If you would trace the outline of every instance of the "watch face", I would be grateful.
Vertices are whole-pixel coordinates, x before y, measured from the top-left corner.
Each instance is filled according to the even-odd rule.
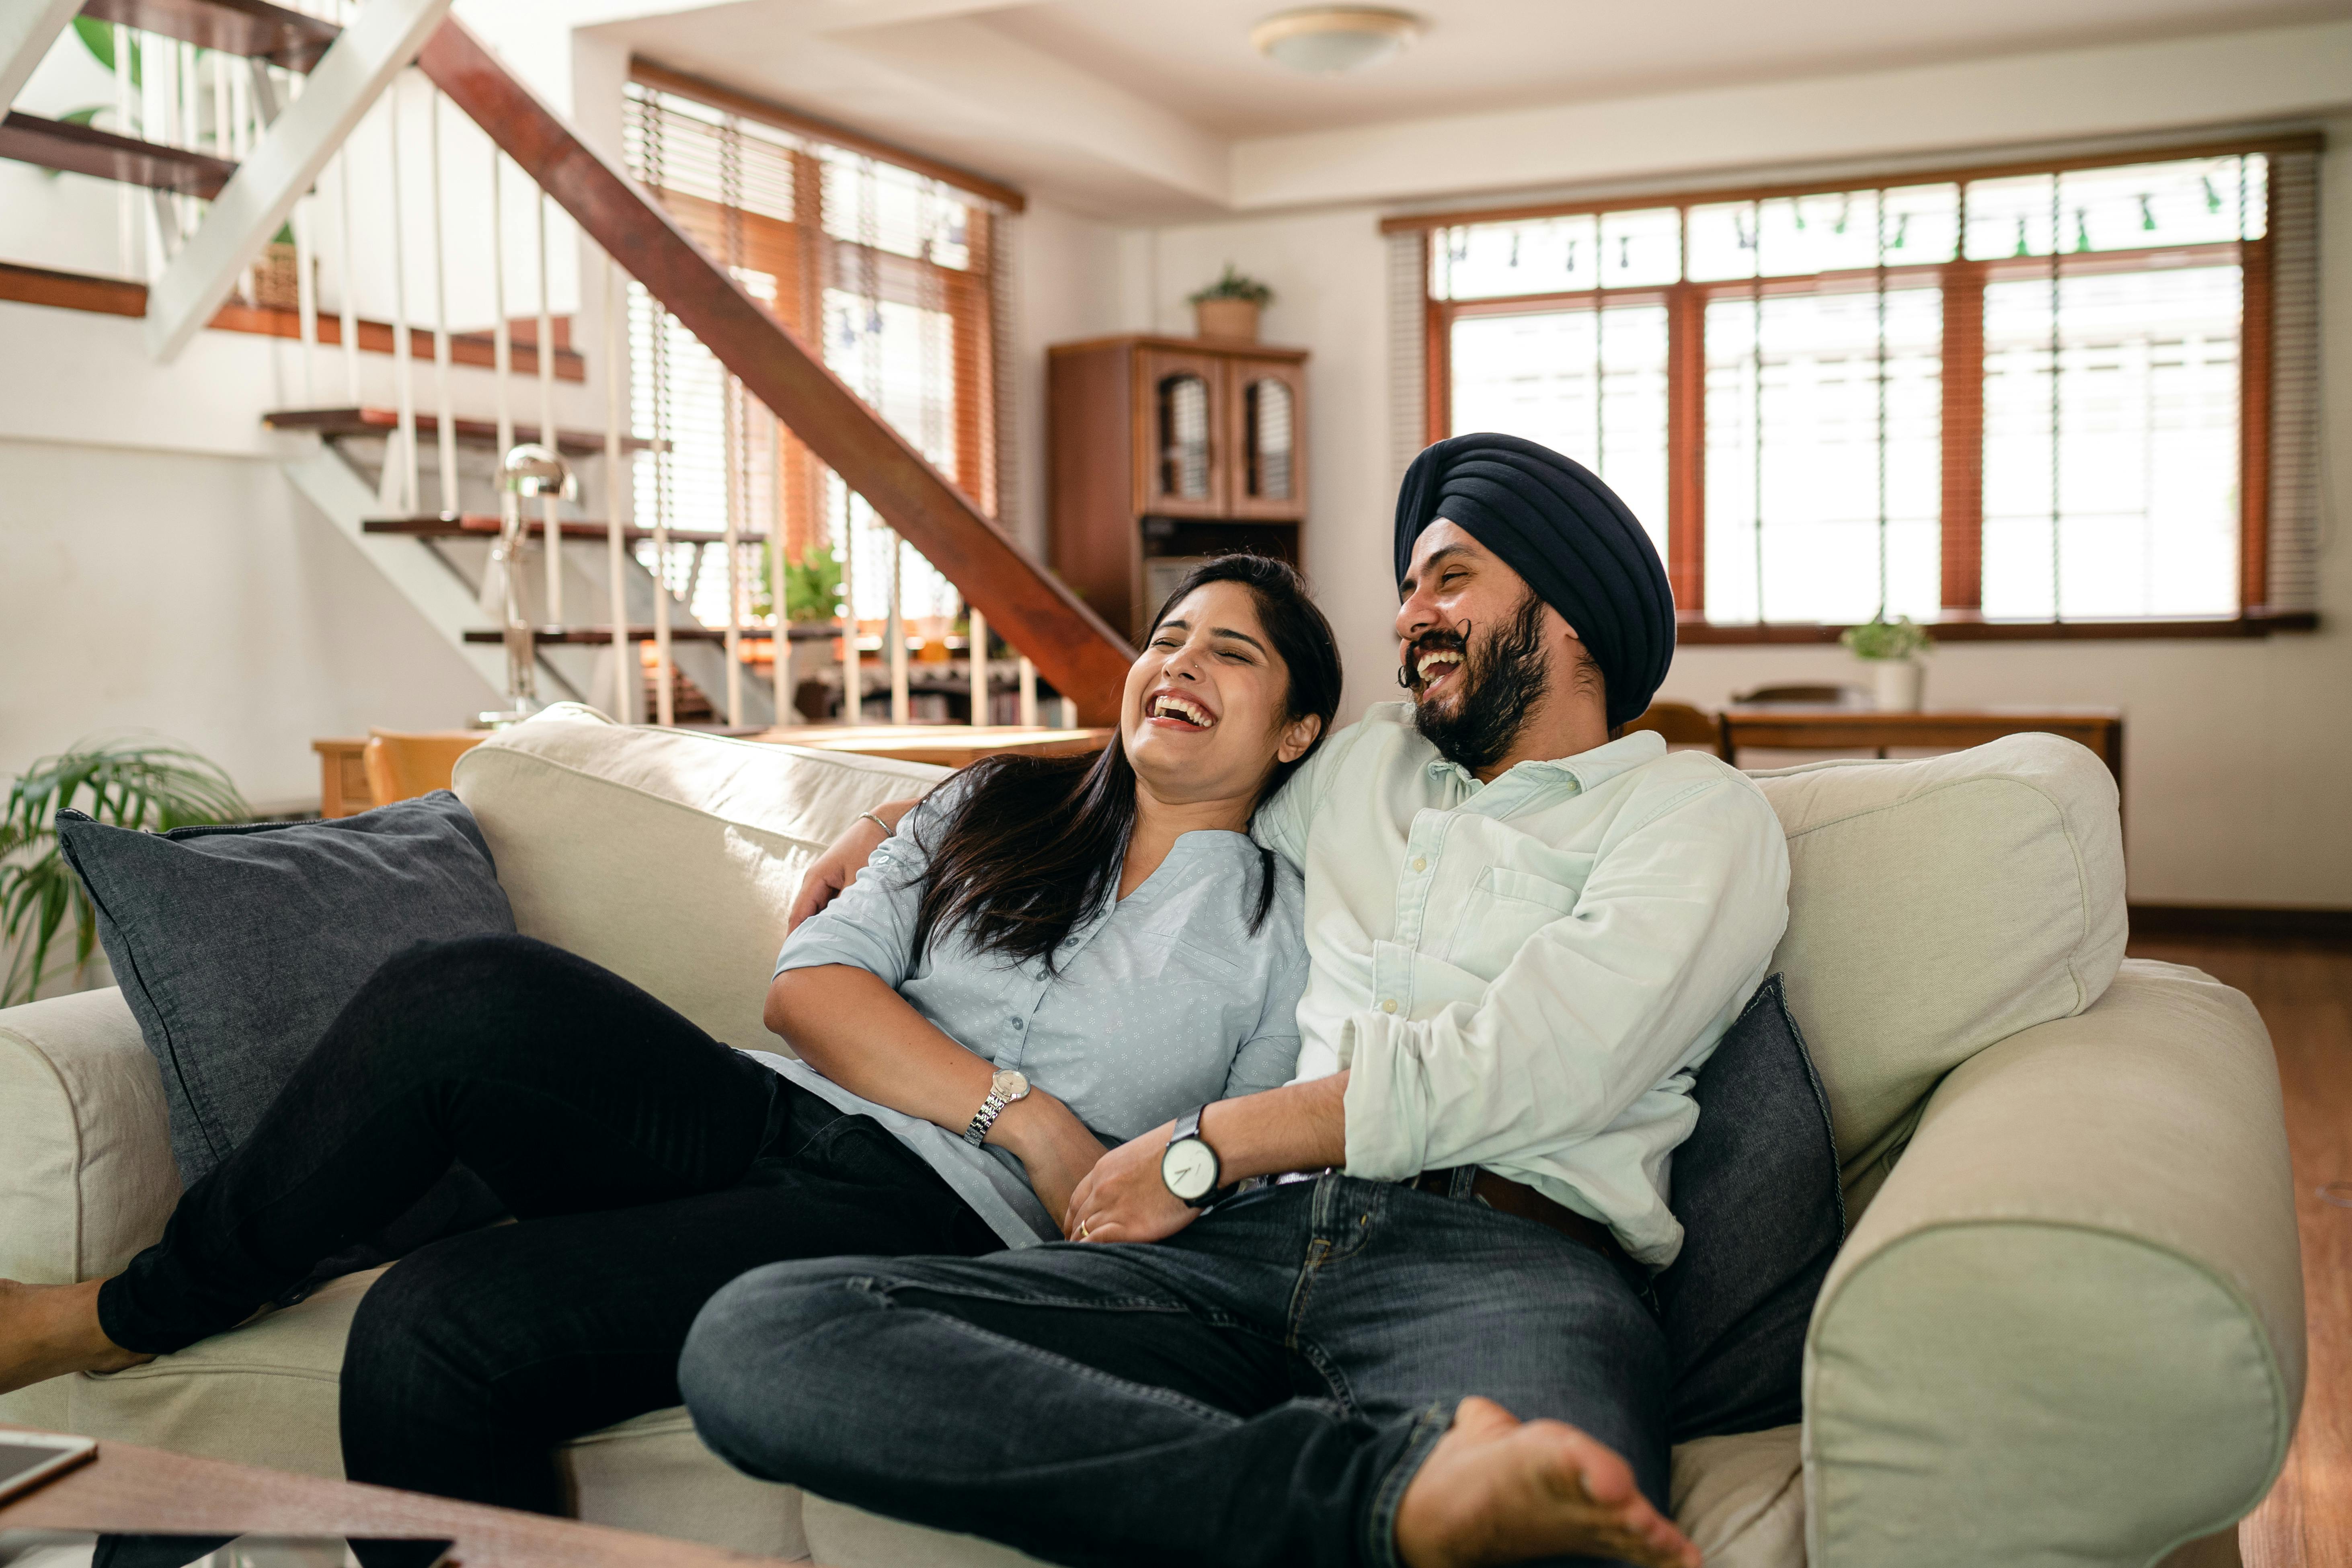
[[[1174,1195],[1189,1203],[1204,1196],[1214,1188],[1220,1168],[1216,1156],[1204,1142],[1188,1138],[1171,1144],[1162,1157],[1163,1182]]]
[[[992,1091],[998,1099],[1008,1103],[1026,1096],[1031,1087],[1024,1075],[1018,1071],[1007,1069],[999,1071],[992,1076]]]

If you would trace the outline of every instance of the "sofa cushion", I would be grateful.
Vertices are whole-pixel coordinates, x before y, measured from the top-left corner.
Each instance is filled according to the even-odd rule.
[[[1674,1373],[1670,1432],[1675,1441],[1762,1430],[1801,1420],[1803,1352],[1811,1309],[1845,1233],[1840,1171],[1825,1097],[1783,998],[1782,978],[1774,974],[1759,988],[1699,1072],[1691,1096],[1700,1111],[1695,1131],[1672,1156],[1672,1207],[1685,1229],[1682,1251],[1654,1280]]]
[[[1672,1512],[1676,1523],[1700,1549],[1709,1568],[1802,1568],[1806,1562],[1800,1427],[1795,1426],[1678,1444],[1673,1451]],[[999,1543],[891,1520],[809,1493],[803,1500],[803,1520],[814,1558],[831,1568],[1024,1568],[1039,1561]]]
[[[381,1268],[332,1280],[294,1307],[268,1313],[242,1327],[121,1373],[56,1380],[68,1394],[64,1428],[94,1437],[341,1479],[337,1394],[344,1345],[360,1299],[383,1273]],[[798,1489],[753,1479],[732,1469],[701,1445],[683,1407],[672,1407],[585,1435],[559,1449],[556,1461],[573,1495],[576,1515],[585,1521],[725,1547],[757,1555],[797,1560],[807,1552]]]
[[[513,907],[517,929],[599,963],[659,998],[718,1039],[741,1048],[783,1049],[761,1022],[765,993],[799,879],[812,858],[871,805],[925,793],[947,769],[724,738],[692,731],[618,726],[589,709],[564,703],[498,734],[457,761],[452,785],[478,820]]]
[[[1957,1064],[2022,1028],[2083,1012],[2103,994],[2121,962],[2126,933],[2118,797],[2113,776],[2086,748],[2050,734],[2019,734],[1964,752],[1921,760],[1832,762],[1755,774],[1788,834],[1791,873],[1790,924],[1773,960],[1829,1096],[1837,1143],[1851,1182],[1903,1138],[1928,1089]]]
[[[465,805],[446,791],[338,820],[184,828],[158,836],[100,824],[77,811],[58,813],[59,842],[96,906],[100,937],[126,1000],[162,1069],[175,1160],[186,1183],[205,1175],[239,1144],[347,1002],[384,961],[415,943],[515,930],[489,852]]]

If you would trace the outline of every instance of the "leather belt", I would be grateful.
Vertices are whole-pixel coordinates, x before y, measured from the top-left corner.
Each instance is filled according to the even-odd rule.
[[[1495,1210],[1542,1225],[1596,1252],[1622,1268],[1632,1268],[1632,1261],[1609,1228],[1542,1195],[1531,1187],[1477,1167],[1469,1185],[1471,1194]],[[1406,1184],[1419,1191],[1443,1197],[1451,1196],[1457,1168],[1425,1171]]]

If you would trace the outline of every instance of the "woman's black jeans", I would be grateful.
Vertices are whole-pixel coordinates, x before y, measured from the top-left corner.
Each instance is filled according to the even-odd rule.
[[[529,938],[500,935],[415,948],[385,963],[345,1008],[240,1149],[186,1191],[162,1237],[100,1290],[100,1325],[122,1348],[164,1354],[236,1325],[310,1277],[316,1263],[385,1226],[462,1161],[517,1221],[436,1241],[394,1265],[362,1299],[345,1352],[340,1397],[343,1462],[349,1479],[544,1512],[564,1511],[553,1447],[581,1434],[678,1402],[677,1359],[698,1309],[724,1284],[760,1264],[852,1253],[983,1253],[1002,1244],[941,1179],[870,1118],[845,1114],[716,1041],[657,1000],[599,966]]]

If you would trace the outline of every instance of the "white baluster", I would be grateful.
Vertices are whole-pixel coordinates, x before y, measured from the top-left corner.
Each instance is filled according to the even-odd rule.
[[[1023,727],[1036,728],[1039,721],[1035,667],[1026,656],[1020,658],[1018,665],[1018,721]]]
[[[624,724],[632,721],[642,689],[642,673],[627,634],[625,571],[625,531],[623,496],[626,478],[623,447],[624,388],[628,364],[621,316],[621,293],[616,265],[608,254],[604,262],[603,310],[605,339],[603,366],[607,393],[604,479],[604,504],[607,513],[609,606],[615,684],[614,718]]]
[[[537,200],[538,308],[536,353],[540,389],[540,442],[552,453],[560,450],[554,416],[554,356],[550,291],[549,198],[541,192]],[[559,500],[551,494],[541,498],[546,579],[546,620],[551,625],[561,625],[563,619]]]
[[[985,616],[977,606],[968,605],[968,660],[970,671],[970,722],[976,728],[990,723],[988,629]]]
[[[722,389],[722,457],[727,466],[724,485],[724,587],[728,605],[723,645],[726,662],[725,701],[729,725],[741,727],[743,686],[740,656],[741,600],[740,529],[744,479],[742,457],[743,423],[740,388],[730,376]]]
[[[903,726],[911,722],[910,700],[905,629],[902,607],[902,589],[904,572],[904,542],[893,529],[889,533],[889,597],[887,628],[889,659],[891,723]]]
[[[451,388],[451,358],[443,212],[441,147],[442,98],[437,87],[428,98],[429,197],[431,205],[431,238],[434,260],[435,324],[434,341],[436,395],[439,511],[453,518],[460,513],[457,443]]]
[[[859,626],[855,592],[856,505],[853,499],[845,505],[837,552],[841,570],[843,606],[842,658],[844,679],[844,704],[842,721],[851,725],[862,723],[862,656],[858,646]]]
[[[348,403],[359,406],[362,395],[356,306],[355,251],[352,238],[352,190],[349,156],[343,150],[337,151],[335,162],[339,219],[339,244],[338,265],[340,293],[339,335],[345,374]]]
[[[318,308],[311,235],[311,198],[306,195],[298,202],[291,216],[296,252],[298,319],[301,354],[301,382],[305,406],[317,406],[316,363],[318,350]]]
[[[138,134],[133,128],[131,83],[130,66],[131,45],[131,29],[118,23],[112,26],[114,71],[116,131],[126,137]],[[124,278],[137,276],[138,208],[132,187],[128,182],[117,182],[119,258],[120,271]]]
[[[492,146],[490,165],[492,283],[494,319],[494,378],[497,442],[500,461],[515,443],[510,387],[512,368],[511,338],[506,291],[506,270],[503,232],[502,176],[504,155]]]
[[[782,425],[771,416],[764,416],[770,447],[770,472],[773,479],[773,507],[770,513],[768,539],[774,626],[773,631],[772,673],[775,721],[778,726],[796,725],[801,718],[793,704],[792,646],[786,593],[786,542],[782,500],[783,469]]]
[[[398,426],[398,442],[404,489],[402,515],[415,515],[420,509],[420,466],[416,427],[411,336],[409,331],[406,284],[406,243],[400,160],[400,81],[396,78],[385,96],[390,158],[389,187],[391,202],[392,255],[394,266],[394,309],[393,341]]]

